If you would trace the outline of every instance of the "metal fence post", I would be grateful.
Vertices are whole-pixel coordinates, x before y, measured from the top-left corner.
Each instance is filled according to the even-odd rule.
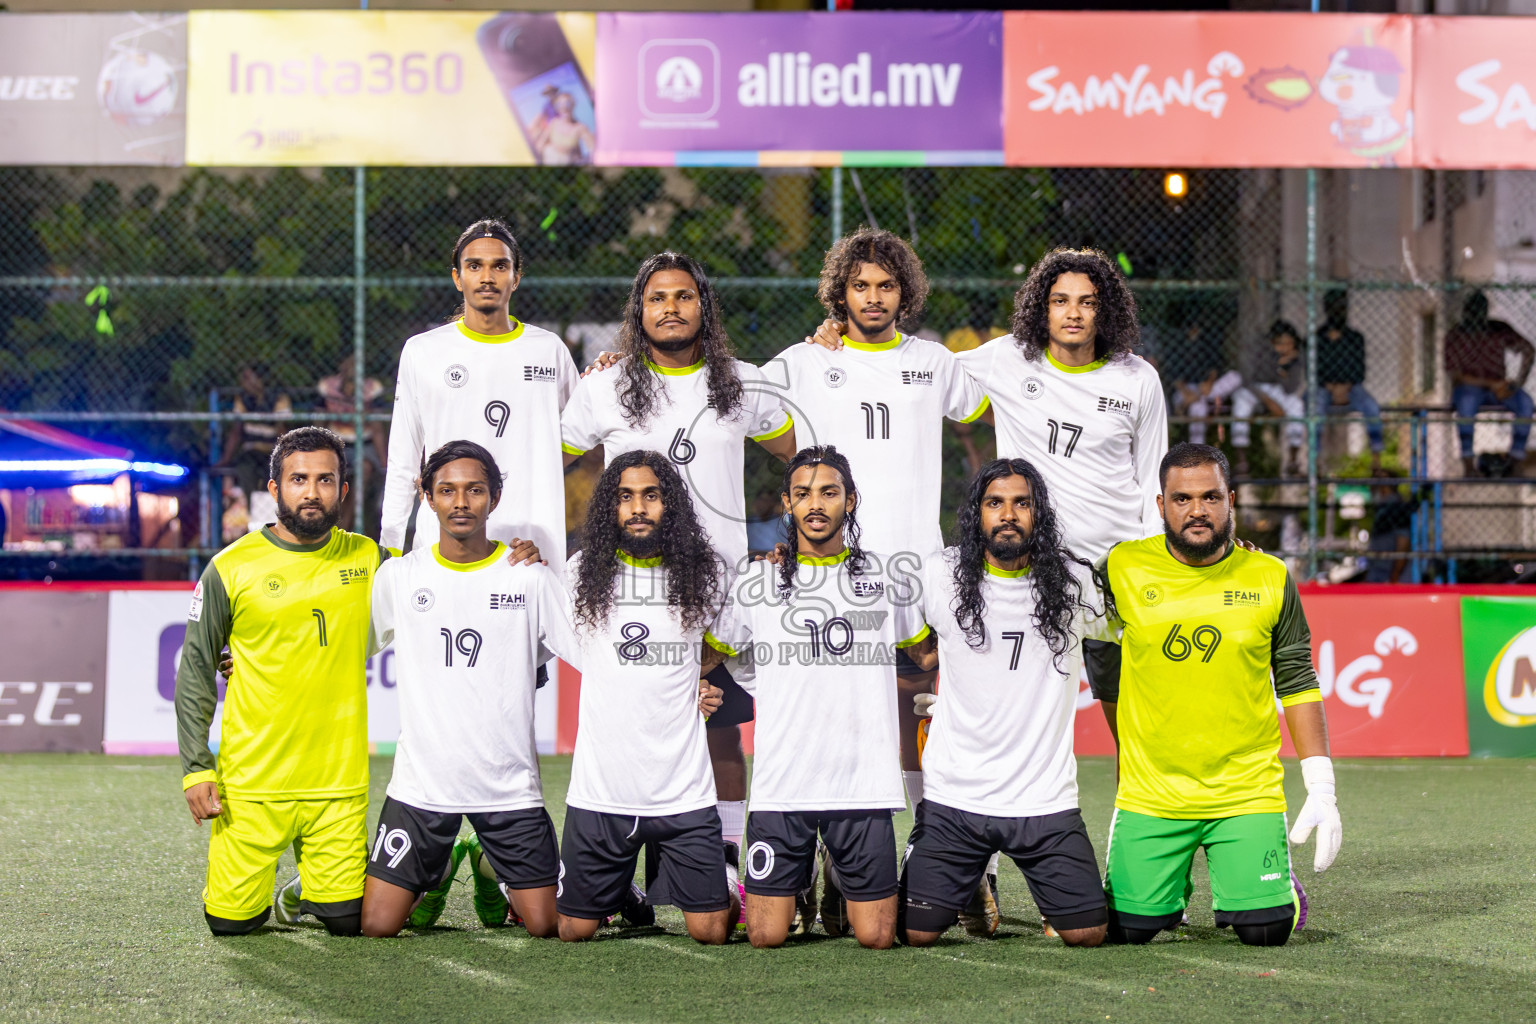
[[[366,439],[365,432],[365,317],[366,297],[365,284],[366,262],[366,168],[359,166],[354,168],[354,320],[353,328],[354,426],[355,436],[353,478],[353,531],[362,534],[365,528],[365,500],[364,472]]]
[[[831,231],[831,243],[835,243],[842,235],[843,209],[843,170],[841,166],[834,166],[831,170],[831,209],[830,213]]]
[[[1317,578],[1319,559],[1319,435],[1321,411],[1318,407],[1317,324],[1316,311],[1317,259],[1317,189],[1316,170],[1309,167],[1306,171],[1306,276],[1305,289],[1306,375],[1308,422],[1308,452],[1307,456],[1309,531],[1308,579]]]

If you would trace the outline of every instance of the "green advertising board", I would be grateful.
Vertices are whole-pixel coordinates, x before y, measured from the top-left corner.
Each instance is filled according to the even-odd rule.
[[[1470,756],[1525,757],[1536,756],[1536,598],[1466,597],[1461,599],[1462,629],[1468,716]]]

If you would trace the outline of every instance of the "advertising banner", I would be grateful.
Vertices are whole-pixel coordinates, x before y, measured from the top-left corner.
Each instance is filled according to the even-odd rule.
[[[1462,612],[1466,710],[1471,753],[1476,756],[1536,757],[1536,598],[1466,597],[1461,599]]]
[[[1226,13],[1215,15],[1150,13],[1099,14],[1010,12],[1004,14],[1005,159],[1009,165],[1062,166],[1380,167],[1413,164],[1415,157],[1413,19],[1405,16]]]
[[[0,14],[0,164],[180,165],[184,155],[187,43],[185,14]]]
[[[1416,149],[1418,165],[1463,168],[1536,168],[1536,30],[1536,19],[1511,17],[1501,18],[1444,17],[1417,19],[1414,103],[1427,128]]]
[[[607,13],[598,15],[598,163],[620,165],[998,164],[1001,157],[1002,16],[991,13],[872,13],[816,13]]]
[[[1459,637],[1462,598],[1419,590],[1360,597],[1345,590],[1303,590],[1303,606],[1308,619],[1333,756],[1463,756],[1468,753],[1467,704],[1463,692]],[[1077,754],[1113,754],[1114,746],[1101,711],[1082,681],[1075,739]],[[1295,757],[1282,720],[1282,755]]]
[[[8,641],[0,645],[0,752],[96,752],[101,750],[105,685],[107,600],[105,593],[22,588],[0,591],[0,617]]]
[[[590,163],[595,146],[592,86],[595,24],[592,15],[539,12],[281,11],[194,11],[190,21],[189,60],[194,89],[188,106],[187,163],[209,165],[562,165]]]

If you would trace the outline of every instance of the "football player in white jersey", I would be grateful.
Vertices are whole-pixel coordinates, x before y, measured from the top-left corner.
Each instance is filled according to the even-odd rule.
[[[1047,485],[1034,466],[1022,459],[996,460],[984,466],[972,481],[958,515],[958,544],[926,567],[921,594],[923,616],[935,632],[944,670],[940,697],[918,697],[934,714],[923,753],[927,796],[920,807],[903,868],[903,938],[909,945],[930,946],[953,924],[974,891],[994,851],[1001,850],[1019,866],[1046,921],[1067,945],[1096,946],[1105,940],[1109,912],[1094,852],[1079,810],[1073,732],[1084,640],[1105,640],[1111,631],[1091,568],[1063,545]],[[915,657],[925,661],[930,655],[921,647]]]
[[[751,807],[747,833],[747,927],[749,940],[758,948],[783,945],[797,911],[796,898],[813,883],[819,834],[829,854],[826,866],[846,901],[823,915],[823,925],[835,936],[849,928],[865,948],[888,949],[895,937],[898,878],[892,812],[905,805],[898,756],[896,650],[920,644],[929,633],[917,610],[915,588],[883,571],[881,556],[862,549],[856,510],[861,503],[848,460],[830,445],[801,450],[786,467],[781,501],[793,524],[788,550],[777,565],[759,560],[738,576],[718,625],[705,640],[729,656],[751,650],[755,672],[745,684],[759,700]]]
[[[562,415],[562,445],[567,465],[600,444],[607,462],[628,451],[649,450],[667,453],[686,484],[702,527],[731,576],[745,568],[748,553],[744,491],[744,443],[749,437],[782,462],[796,452],[794,423],[782,406],[783,388],[769,385],[757,367],[735,358],[723,325],[716,294],[701,265],[689,256],[667,251],[645,259],[634,278],[619,334],[620,360],[609,371],[583,376]],[[727,665],[719,665],[709,679],[724,692],[723,706],[708,718],[707,731],[727,861],[734,886],[746,811],[746,770],[740,727],[754,716],[752,700],[735,681]]]
[[[583,534],[583,550],[569,564],[582,679],[577,736],[568,793],[556,903],[562,941],[591,939],[605,918],[621,910],[631,886],[639,850],[649,842],[658,852],[657,877],[650,893],[651,903],[671,903],[682,909],[689,934],[703,944],[723,944],[737,908],[728,886],[714,782],[699,702],[704,650],[714,663],[722,659],[703,643],[703,634],[717,623],[726,584],[680,475],[666,455],[642,449],[613,458],[594,489]]]
[[[447,324],[408,339],[401,353],[383,501],[381,544],[397,554],[403,549],[408,521],[421,496],[415,477],[423,457],[453,439],[475,440],[506,464],[518,466],[518,485],[507,489],[488,522],[488,536],[512,544],[515,537],[530,540],[551,559],[554,572],[563,575],[565,544],[564,478],[560,452],[559,417],[579,376],[568,349],[557,335],[510,317],[510,302],[523,273],[523,255],[509,228],[499,220],[480,220],[460,235],[452,253],[452,279],[464,298],[462,314]],[[417,517],[415,546],[427,548],[437,540],[438,519],[424,506]]]
[[[1167,411],[1157,370],[1131,350],[1140,338],[1135,299],[1114,260],[1099,250],[1057,248],[1037,262],[1017,292],[1010,333],[957,356],[960,362],[987,392],[996,429],[998,457],[1029,460],[1051,488],[1065,543],[1079,556],[1095,561],[1117,542],[1156,535],[1163,527],[1157,510],[1158,466],[1168,447]]]
[[[914,575],[943,548],[940,524],[943,419],[970,424],[987,411],[988,399],[944,345],[904,334],[921,324],[930,287],[920,259],[907,242],[885,230],[863,228],[837,241],[826,254],[817,295],[830,316],[818,339],[834,324],[836,346],[794,345],[763,367],[768,374],[785,373],[800,445],[835,444],[864,479],[865,507],[892,510],[867,522],[865,544],[892,561],[889,571]],[[917,750],[918,719],[911,713],[913,695],[932,690],[936,673],[919,669],[903,651],[897,662],[903,698],[899,703],[903,776],[908,797],[914,808],[923,798],[922,775]],[[996,908],[990,888],[981,893],[974,918],[989,932],[996,927]]]
[[[578,646],[569,621],[568,598],[554,573],[544,564],[510,564],[504,543],[487,537],[487,524],[503,494],[503,476],[492,454],[476,443],[459,439],[437,449],[419,468],[426,503],[440,526],[440,542],[382,563],[373,584],[372,625],[376,644],[394,646],[398,666],[401,731],[392,774],[369,857],[361,929],[368,936],[395,936],[407,922],[418,929],[436,922],[458,866],[467,852],[475,885],[474,909],[488,927],[504,925],[510,908],[533,937],[557,935],[555,890],[559,867],[555,830],[544,805],[534,737],[534,697],[540,645],[571,661]],[[456,842],[463,815],[476,830],[472,839]]]

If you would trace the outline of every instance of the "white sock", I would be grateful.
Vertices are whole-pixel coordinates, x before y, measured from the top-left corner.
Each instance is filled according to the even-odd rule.
[[[994,876],[998,875],[999,861],[999,852],[994,851],[989,859],[986,870],[987,874]]]
[[[919,771],[903,771],[902,773],[905,790],[911,807],[915,811],[916,807],[924,798],[923,772]]]
[[[737,801],[717,801],[717,811],[721,820],[722,840],[727,843],[734,843],[739,847],[744,836],[746,820],[746,800]]]

